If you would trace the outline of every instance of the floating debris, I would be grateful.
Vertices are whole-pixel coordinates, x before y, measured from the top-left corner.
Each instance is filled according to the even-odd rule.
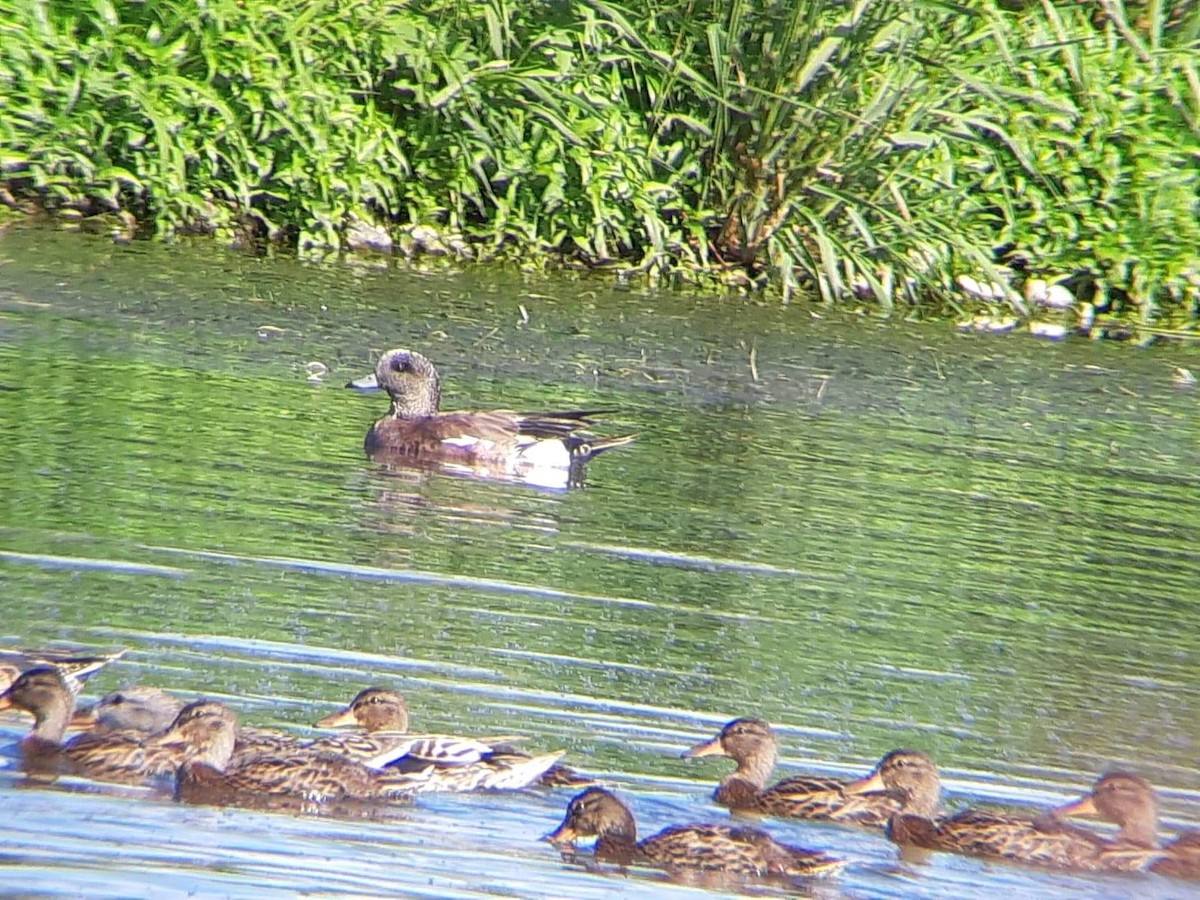
[[[306,364],[306,370],[308,374],[307,381],[311,383],[322,383],[324,376],[328,374],[328,367],[324,364],[318,361],[311,361]]]
[[[1178,367],[1173,371],[1172,380],[1176,386],[1188,388],[1194,388],[1197,384],[1197,377],[1188,369],[1182,367]]]
[[[277,326],[269,325],[259,326],[256,332],[260,341],[267,341],[286,333],[286,329]]]

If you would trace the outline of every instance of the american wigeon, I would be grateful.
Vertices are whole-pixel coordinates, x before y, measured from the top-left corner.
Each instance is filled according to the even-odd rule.
[[[419,352],[395,348],[382,355],[374,374],[350,381],[346,386],[361,391],[386,391],[392,401],[388,414],[373,424],[366,436],[363,449],[372,458],[423,460],[460,465],[483,474],[522,476],[530,469],[575,469],[602,452],[632,442],[634,435],[600,439],[586,430],[592,423],[590,418],[607,410],[577,410],[560,412],[524,413],[509,411],[440,411],[440,378],[434,365]]]

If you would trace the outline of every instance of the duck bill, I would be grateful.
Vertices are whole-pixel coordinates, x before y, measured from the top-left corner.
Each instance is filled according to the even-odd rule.
[[[1064,805],[1051,810],[1049,814],[1056,818],[1065,818],[1075,816],[1097,816],[1098,812],[1092,796],[1089,794],[1076,801]]]
[[[76,710],[73,715],[69,723],[70,727],[87,729],[93,727],[98,721],[93,706]]]
[[[880,772],[874,772],[863,778],[848,783],[843,789],[846,794],[859,794],[881,792],[888,791]]]
[[[579,832],[567,822],[563,822],[557,829],[543,836],[540,840],[556,845],[573,843],[580,838]]]
[[[376,375],[373,373],[363,377],[349,381],[345,386],[360,392],[369,393],[381,391]]]
[[[0,710],[4,710],[16,708],[7,692],[2,694],[0,694]]]
[[[709,756],[722,756],[727,755],[721,744],[719,736],[710,740],[698,744],[686,750],[681,754],[681,758],[695,758]]]
[[[352,709],[347,707],[322,718],[313,723],[314,727],[321,728],[336,728],[357,725],[357,720]]]

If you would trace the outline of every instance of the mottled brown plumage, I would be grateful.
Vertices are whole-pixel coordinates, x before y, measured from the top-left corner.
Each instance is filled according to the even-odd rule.
[[[1095,783],[1091,791],[1078,800],[1052,810],[1048,815],[1057,819],[1076,816],[1094,817],[1119,826],[1119,832],[1114,840],[1106,842],[1104,857],[1111,862],[1119,860],[1121,865],[1109,864],[1108,868],[1142,869],[1177,878],[1200,879],[1200,832],[1192,831],[1183,833],[1173,842],[1160,846],[1158,834],[1157,802],[1153,788],[1145,779],[1127,772],[1113,772],[1101,776]]]
[[[938,815],[940,780],[936,766],[926,754],[910,750],[896,750],[886,755],[871,775],[847,786],[847,792],[890,790],[902,798],[902,807],[888,823],[888,836],[899,845],[1012,861],[1039,866],[1078,870],[1134,870],[1145,866],[1147,849],[1109,842],[1089,831],[1066,824],[1051,816],[1027,817],[1000,814],[971,809],[946,817]]]
[[[232,758],[239,728],[235,714],[225,706],[212,701],[201,700],[185,705],[168,731],[146,740],[148,746],[170,747],[184,757],[177,774],[176,797],[187,802],[216,805],[283,806],[292,803],[316,806],[343,801],[368,801],[393,800],[410,793],[421,776],[417,772],[406,778],[386,777],[360,763],[335,755],[298,749],[252,756],[236,761]]]
[[[686,758],[719,755],[728,756],[737,763],[737,769],[723,778],[714,793],[715,801],[736,811],[756,812],[774,816],[828,820],[882,828],[900,805],[899,800],[888,792],[849,794],[845,791],[848,780],[818,776],[795,776],[766,787],[777,760],[777,742],[771,726],[762,719],[746,717],[730,721],[715,738],[692,747],[682,755]]]
[[[592,783],[567,768],[553,764],[562,755],[561,751],[534,757],[506,746],[513,738],[468,738],[440,735],[408,735],[409,715],[405,699],[399,692],[377,687],[361,690],[348,706],[317,721],[314,726],[329,728],[351,726],[360,729],[359,733],[318,739],[314,744],[341,748],[334,751],[353,755],[376,766],[411,768],[434,764],[436,768],[429,778],[423,781],[421,790],[466,791],[484,789],[520,789],[535,783],[554,786]]]
[[[167,748],[146,748],[139,734],[117,731],[81,734],[64,744],[63,739],[74,710],[74,696],[59,670],[52,666],[40,666],[24,671],[0,697],[0,709],[11,708],[21,709],[33,715],[35,721],[33,729],[22,741],[22,749],[28,767],[45,775],[64,770],[101,780],[134,783],[171,773],[179,763],[179,757]]]
[[[349,382],[347,386],[362,390],[385,390],[391,399],[389,413],[374,424],[365,436],[364,449],[368,456],[386,461],[428,462],[457,465],[479,475],[522,477],[531,469],[552,468],[571,470],[603,451],[629,443],[633,436],[599,439],[584,429],[591,424],[590,417],[604,411],[571,411],[547,413],[520,413],[508,411],[440,411],[440,378],[434,365],[418,352],[395,348],[382,356],[373,375]]]
[[[786,877],[791,878],[833,874],[844,866],[844,862],[820,852],[778,843],[762,830],[745,826],[697,824],[670,827],[641,841],[637,841],[636,824],[631,811],[612,793],[602,788],[592,787],[575,796],[569,803],[563,822],[543,839],[558,845],[569,844],[594,835],[597,839],[594,852],[596,860],[621,865],[646,864],[674,871],[705,871],[752,878]]]
[[[144,685],[136,685],[109,692],[88,710],[80,710],[71,721],[76,727],[89,727],[94,734],[120,732],[134,735],[142,739],[166,730],[184,706],[183,701],[163,689]],[[279,731],[242,726],[239,730],[234,752],[234,760],[268,753],[295,750],[304,743],[293,736]],[[177,764],[170,766],[169,774],[173,774]]]

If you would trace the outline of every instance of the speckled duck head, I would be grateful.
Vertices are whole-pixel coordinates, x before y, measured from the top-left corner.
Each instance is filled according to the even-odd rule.
[[[1149,847],[1157,847],[1157,803],[1154,791],[1148,781],[1134,774],[1119,771],[1105,774],[1096,781],[1090,793],[1076,801],[1057,808],[1051,814],[1058,818],[1076,816],[1095,817],[1121,827],[1121,840]]]
[[[176,749],[180,753],[183,762],[201,763],[223,770],[228,764],[233,755],[239,728],[237,718],[233,711],[216,701],[198,700],[184,706],[168,730],[146,741],[144,746],[158,746]]]
[[[735,775],[750,782],[761,790],[776,764],[777,752],[777,741],[770,724],[762,719],[754,717],[744,717],[728,722],[716,737],[691,747],[681,755],[686,758],[720,755],[733,759],[739,765]]]
[[[69,687],[58,670],[52,666],[37,666],[24,671],[0,696],[0,709],[19,709],[34,715],[35,725],[32,734],[38,738],[57,743],[61,741],[74,710],[74,699]]]
[[[544,836],[543,840],[557,845],[570,844],[593,836],[599,838],[614,837],[631,843],[636,841],[636,826],[632,813],[617,797],[604,788],[592,787],[576,795],[569,803],[562,823],[552,832]]]
[[[408,711],[404,697],[399,692],[377,687],[371,687],[360,691],[348,706],[315,722],[314,727],[329,728],[355,726],[368,732],[385,731],[407,732],[409,724]]]
[[[846,793],[854,794],[885,791],[901,798],[901,813],[914,815],[925,818],[933,818],[936,814],[940,796],[940,776],[936,765],[928,755],[920,751],[904,749],[897,749],[886,754],[870,775],[848,784],[845,789]]]
[[[89,725],[99,732],[126,731],[150,734],[159,732],[170,726],[183,707],[183,702],[160,688],[144,685],[134,685],[111,692],[103,697],[90,709],[77,714],[72,724]]]
[[[402,419],[419,418],[437,413],[440,407],[440,378],[434,365],[420,353],[404,349],[392,349],[383,354],[378,363],[374,374],[349,382],[346,386],[364,392],[384,390],[391,399],[390,415]]]

